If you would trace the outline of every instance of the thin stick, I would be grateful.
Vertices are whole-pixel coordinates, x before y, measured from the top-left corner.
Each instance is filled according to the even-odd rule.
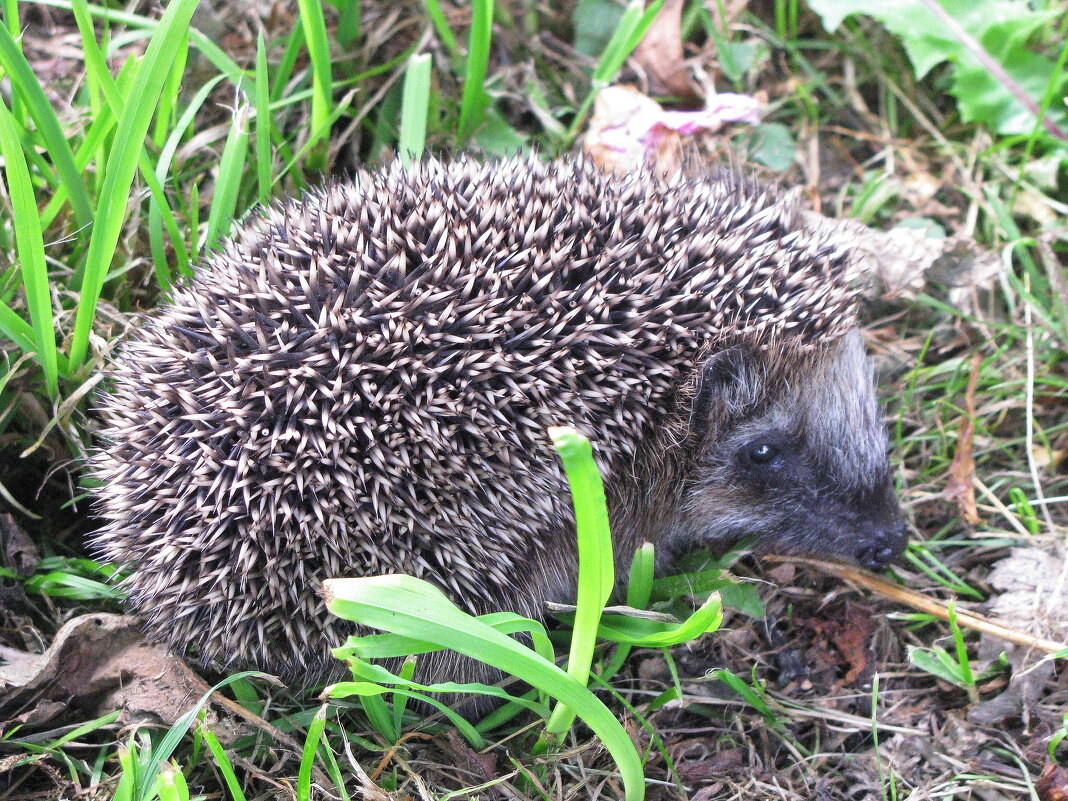
[[[836,562],[829,562],[799,557],[769,556],[763,557],[773,561],[801,563],[815,568],[824,573],[844,579],[881,596],[944,620],[949,620],[950,612],[947,606],[922,594],[899,585],[856,567]],[[1022,631],[1013,629],[957,607],[954,611],[955,620],[961,626],[990,635],[1021,646],[1038,649],[1047,653],[1054,653],[1068,649],[1068,643],[1039,638]]]

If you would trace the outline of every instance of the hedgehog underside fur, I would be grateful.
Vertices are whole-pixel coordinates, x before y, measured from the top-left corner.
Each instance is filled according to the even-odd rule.
[[[103,558],[130,566],[129,602],[155,636],[217,664],[251,666],[314,682],[349,629],[325,612],[316,591],[323,578],[403,572],[432,580],[474,613],[502,609],[540,617],[544,599],[563,600],[570,588],[571,514],[566,485],[544,429],[572,423],[593,439],[609,487],[628,481],[685,398],[699,355],[737,344],[799,354],[835,341],[855,326],[855,291],[846,278],[848,255],[803,228],[792,205],[765,188],[729,175],[699,178],[612,177],[585,163],[515,159],[484,165],[465,160],[367,172],[259,212],[120,348],[103,400],[103,444],[92,460],[103,524],[93,541]]]

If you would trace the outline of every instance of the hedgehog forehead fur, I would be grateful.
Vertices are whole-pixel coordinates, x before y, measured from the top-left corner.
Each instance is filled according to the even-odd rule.
[[[278,643],[339,642],[344,630],[324,613],[315,591],[323,577],[405,572],[432,579],[477,612],[501,603],[531,615],[543,598],[522,601],[524,587],[565,582],[564,568],[544,554],[560,546],[549,535],[570,520],[566,489],[544,433],[545,426],[570,422],[593,437],[609,481],[624,479],[653,430],[679,418],[678,403],[692,395],[698,356],[739,344],[764,350],[783,363],[827,348],[855,327],[855,292],[846,278],[849,255],[803,227],[793,206],[766,188],[730,175],[663,180],[647,175],[612,177],[586,163],[514,159],[496,163],[432,162],[365,173],[258,212],[120,348],[103,401],[103,444],[93,459],[103,526],[94,540],[104,557],[133,567],[125,588],[151,630],[174,644],[194,643],[201,658],[255,663],[281,672],[308,673],[311,656],[279,651]]]

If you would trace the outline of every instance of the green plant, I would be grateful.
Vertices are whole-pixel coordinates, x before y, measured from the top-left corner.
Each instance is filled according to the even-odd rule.
[[[1061,742],[1068,738],[1068,715],[1064,715],[1062,719],[1062,724],[1054,733],[1050,738],[1047,748],[1047,752],[1052,760],[1056,760],[1056,751]]]
[[[957,621],[954,607],[951,602],[949,609],[949,621],[954,643],[953,655],[937,645],[926,648],[910,646],[908,650],[909,661],[926,672],[965,690],[971,703],[976,703],[980,700],[977,684],[1003,672],[1007,666],[1007,660],[1004,653],[984,671],[976,673],[971,663],[961,629]]]
[[[1021,134],[1065,143],[1068,114],[1062,104],[1051,102],[1064,94],[1068,75],[1064,72],[1066,44],[1054,61],[1028,47],[1029,40],[1063,12],[1054,8],[1036,10],[1025,0],[914,0],[910,2],[872,3],[861,0],[810,0],[809,5],[820,15],[827,31],[835,31],[849,15],[862,14],[874,17],[900,39],[919,79],[925,77],[935,66],[948,61],[952,66],[951,90],[966,121],[985,124],[1001,135]]]

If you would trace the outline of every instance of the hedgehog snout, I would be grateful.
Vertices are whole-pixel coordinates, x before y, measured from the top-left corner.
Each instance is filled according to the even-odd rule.
[[[899,519],[889,523],[873,523],[863,527],[860,540],[856,547],[853,557],[862,567],[874,571],[881,571],[901,555],[908,543],[907,524]]]

